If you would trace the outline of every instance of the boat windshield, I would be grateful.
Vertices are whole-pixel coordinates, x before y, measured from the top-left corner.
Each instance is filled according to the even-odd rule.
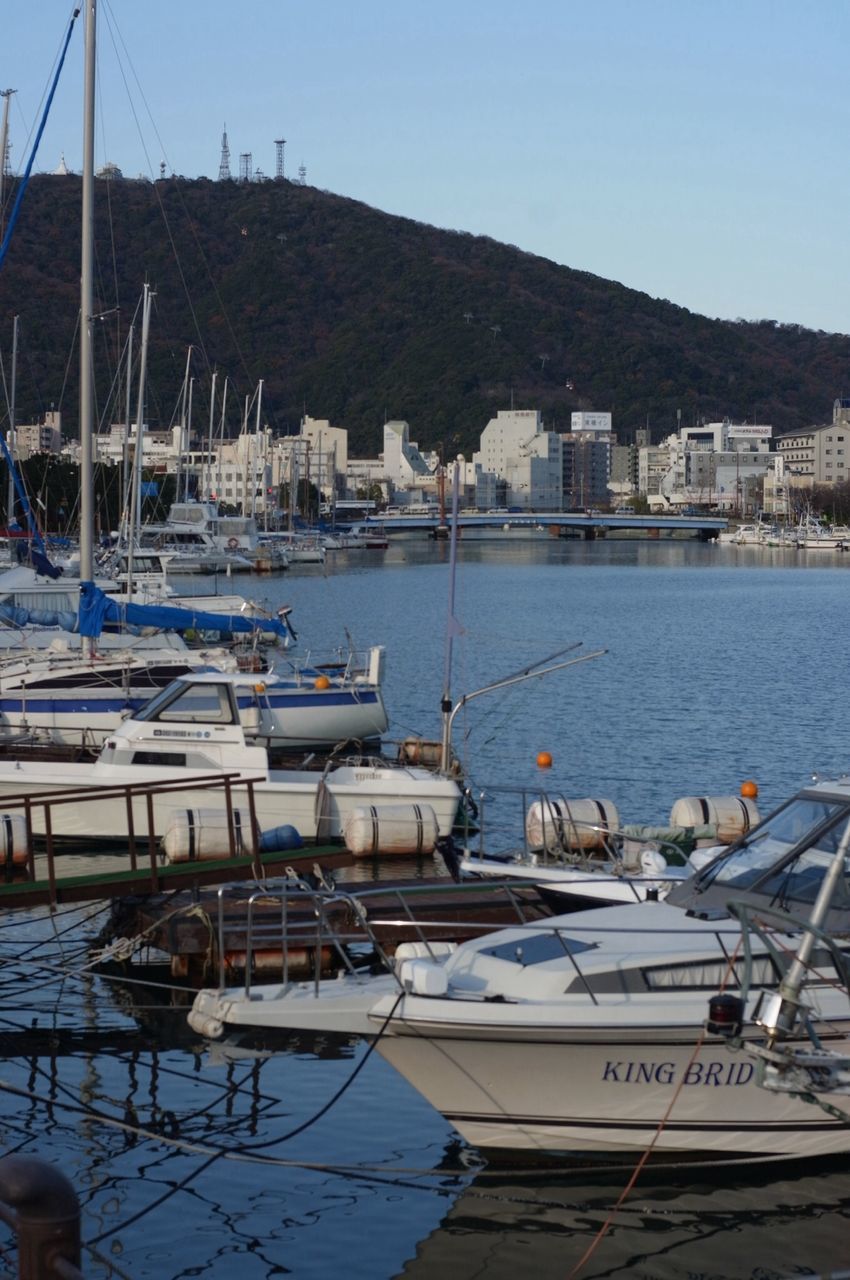
[[[172,683],[148,702],[133,718],[138,721],[213,723],[223,725],[237,724],[239,720],[231,688],[225,684],[190,683],[180,680]]]
[[[763,823],[743,842],[734,847],[727,855],[711,863],[699,878],[700,890],[716,885],[752,890],[782,901],[813,902],[825,872],[844,832],[849,812],[846,802],[809,797],[796,798]],[[850,901],[846,882],[843,886],[844,899]],[[845,881],[850,872],[848,865]]]

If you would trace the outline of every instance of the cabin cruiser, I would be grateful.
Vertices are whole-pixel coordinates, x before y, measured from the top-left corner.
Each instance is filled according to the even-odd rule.
[[[149,524],[142,529],[142,541],[145,546],[168,551],[173,556],[171,569],[175,572],[200,572],[211,573],[253,569],[258,556],[272,557],[277,568],[286,569],[288,562],[284,550],[276,548],[262,548],[255,519],[250,516],[228,516],[220,514],[217,505],[212,502],[185,501],[171,504],[167,519],[160,524]]]
[[[812,783],[661,900],[603,908],[499,930],[462,944],[442,956],[424,946],[379,977],[353,972],[331,982],[267,984],[199,992],[189,1019],[195,1030],[210,1036],[249,1026],[355,1032],[376,1041],[376,1048],[470,1143],[482,1147],[564,1152],[657,1152],[672,1158],[805,1157],[850,1152],[850,1128],[843,1116],[820,1108],[815,1086],[809,1095],[773,1094],[757,1087],[755,1063],[744,1053],[730,1053],[723,1018],[706,1016],[708,998],[719,991],[738,992],[745,969],[742,925],[728,904],[783,908],[794,917],[806,916],[850,826],[850,778],[833,781]],[[809,1022],[822,1046],[850,1050],[850,1012],[846,991],[836,980],[837,957],[821,944],[812,957]],[[752,1033],[746,1022],[761,991],[772,991],[794,954],[799,927],[790,921],[749,942],[743,1044]],[[850,918],[850,870],[847,860],[823,928],[846,956]]]
[[[457,782],[420,767],[405,767],[375,758],[332,758],[324,769],[273,768],[267,749],[258,744],[275,688],[275,678],[250,673],[210,671],[179,676],[110,734],[94,764],[26,759],[0,759],[0,801],[67,792],[75,800],[51,806],[51,833],[54,840],[113,843],[129,839],[128,798],[120,788],[171,788],[153,799],[153,835],[163,837],[175,813],[224,805],[224,791],[210,792],[209,785],[230,778],[232,803],[246,816],[250,811],[261,832],[291,825],[304,840],[340,838],[347,815],[361,806],[428,805],[441,837],[452,832],[461,794]],[[148,831],[146,798],[142,795],[133,801],[133,830],[137,835]],[[35,834],[46,833],[44,805],[32,804],[32,823]],[[334,696],[330,680],[312,690],[313,694]],[[243,722],[251,719],[253,739],[248,742]],[[86,803],[86,793],[96,798],[96,803]]]

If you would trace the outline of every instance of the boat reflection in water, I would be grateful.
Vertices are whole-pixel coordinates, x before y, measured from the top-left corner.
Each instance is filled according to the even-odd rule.
[[[850,1260],[850,1176],[844,1162],[808,1164],[644,1170],[638,1186],[614,1216],[612,1224],[581,1270],[581,1276],[623,1280],[746,1280],[826,1274]],[[606,1173],[589,1169],[513,1170],[500,1173],[498,1167],[482,1170],[456,1199],[434,1232],[422,1241],[401,1274],[414,1280],[425,1280],[443,1274],[489,1280],[512,1280],[533,1270],[540,1276],[567,1277],[595,1242],[632,1173],[633,1165]]]

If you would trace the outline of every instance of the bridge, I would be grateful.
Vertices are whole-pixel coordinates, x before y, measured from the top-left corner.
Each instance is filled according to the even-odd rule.
[[[580,531],[585,539],[594,539],[600,531],[632,530],[643,531],[654,537],[662,531],[691,533],[703,540],[712,539],[728,527],[727,518],[717,516],[707,516],[614,514],[577,512],[518,512],[493,510],[485,513],[460,512],[458,518],[459,529],[538,529],[542,527],[558,534],[565,530]],[[424,515],[372,515],[358,521],[361,526],[382,527],[387,534],[422,531],[431,534],[447,526],[450,516],[442,522],[439,513]]]

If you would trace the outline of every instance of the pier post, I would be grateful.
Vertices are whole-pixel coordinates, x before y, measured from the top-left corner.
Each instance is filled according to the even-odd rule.
[[[0,1159],[0,1215],[18,1234],[19,1280],[55,1280],[82,1275],[79,1269],[81,1257],[79,1200],[69,1180],[54,1166],[36,1158],[14,1155]]]

